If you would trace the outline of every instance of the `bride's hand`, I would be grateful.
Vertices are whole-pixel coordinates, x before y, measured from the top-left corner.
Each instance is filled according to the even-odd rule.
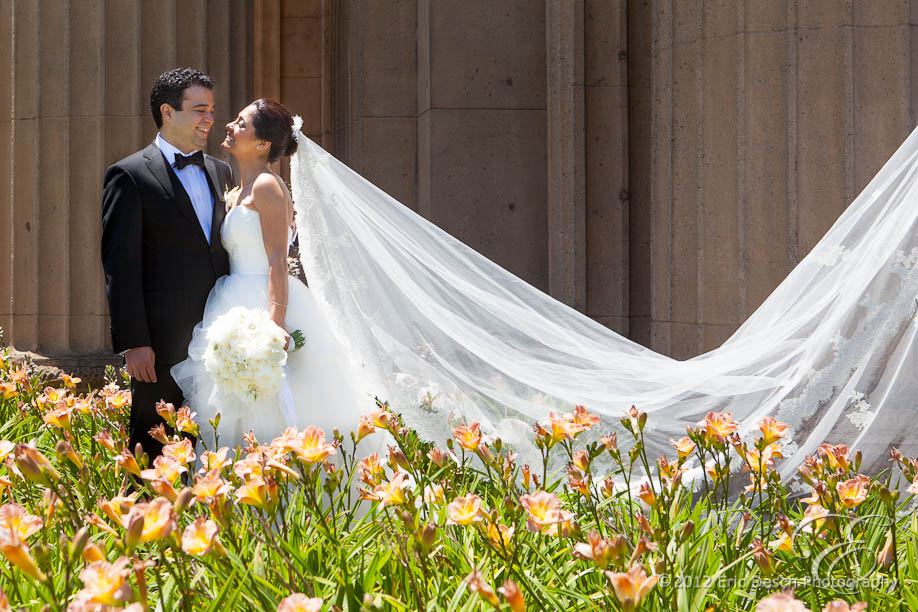
[[[289,334],[285,333],[285,341],[284,350],[286,351],[289,349],[290,345],[291,337]]]

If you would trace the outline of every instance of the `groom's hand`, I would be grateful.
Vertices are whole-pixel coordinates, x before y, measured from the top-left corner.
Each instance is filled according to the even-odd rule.
[[[128,373],[131,377],[143,382],[156,384],[157,380],[154,367],[155,363],[155,355],[151,346],[144,346],[130,349],[125,353],[125,359]]]

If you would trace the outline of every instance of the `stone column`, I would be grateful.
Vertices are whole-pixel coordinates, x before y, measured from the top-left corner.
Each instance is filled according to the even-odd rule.
[[[585,0],[583,25],[584,57],[584,131],[585,192],[584,196],[586,315],[624,335],[630,335],[629,279],[631,275],[629,223],[629,149],[628,126],[626,0]]]
[[[586,237],[586,138],[584,89],[584,0],[546,0],[547,86],[548,226],[548,269],[549,291],[553,297],[582,312],[586,309],[586,252],[588,247]]]
[[[770,293],[824,233],[910,131],[914,106],[911,49],[916,46],[909,25],[910,0],[788,2],[632,0],[629,4],[629,36],[633,51],[629,60],[632,151],[631,209],[644,211],[632,226],[631,242],[647,245],[632,271],[632,296],[641,300],[633,315],[649,315],[651,347],[677,357],[689,357],[718,346]]]
[[[190,65],[209,73],[216,79],[217,127],[211,134],[209,150],[214,153],[222,136],[222,126],[251,95],[251,0],[196,0],[92,2],[1,0],[0,9],[0,98],[11,111],[0,119],[0,224],[5,239],[0,244],[0,321],[6,340],[17,350],[30,352],[41,362],[94,374],[111,356],[103,278],[99,253],[102,174],[108,165],[146,145],[157,132],[149,111],[149,90],[156,75],[179,65]]]
[[[619,0],[548,0],[546,4],[548,156],[548,257],[549,291],[551,295],[621,333],[629,334],[628,280],[629,276],[627,182],[627,117],[625,3]]]

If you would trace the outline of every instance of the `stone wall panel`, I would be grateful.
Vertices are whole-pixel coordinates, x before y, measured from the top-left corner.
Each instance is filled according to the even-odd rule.
[[[431,109],[430,114],[430,220],[483,255],[543,290],[547,289],[547,236],[545,132],[546,126],[545,110],[522,111],[478,109]]]
[[[908,125],[908,91],[909,49],[907,24],[885,27],[856,28],[853,32],[854,179],[855,194],[861,191],[903,140],[903,127]],[[904,4],[900,2],[894,5],[900,7]]]
[[[702,258],[699,282],[702,288],[700,319],[705,324],[738,324],[739,279],[738,260],[738,198],[736,161],[737,157],[737,109],[736,38],[732,36],[706,38],[703,44],[703,62],[702,141],[699,149],[693,157],[702,161],[700,217],[699,246]],[[708,350],[715,347],[706,343],[701,349]]]
[[[796,134],[797,148],[797,190],[798,210],[797,217],[798,257],[805,255],[826,232],[843,208],[850,195],[847,186],[847,149],[849,110],[847,99],[846,67],[849,57],[847,39],[851,31],[847,29],[827,28],[801,31],[798,37],[798,62]]]
[[[418,120],[411,117],[369,117],[364,119],[364,142],[365,150],[364,163],[367,170],[365,177],[398,201],[412,209],[417,211],[417,168]]]
[[[528,0],[506,0],[498,4],[484,0],[439,0],[429,3],[429,32],[431,79],[430,89],[431,105],[436,108],[465,108],[544,109],[546,92],[545,81],[545,3]]]

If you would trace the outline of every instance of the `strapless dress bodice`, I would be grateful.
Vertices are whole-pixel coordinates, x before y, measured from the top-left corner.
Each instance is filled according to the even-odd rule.
[[[221,238],[223,245],[229,256],[231,274],[260,275],[267,275],[269,271],[269,263],[264,244],[259,215],[257,210],[244,206],[236,206],[230,210],[225,219],[221,231]]]

